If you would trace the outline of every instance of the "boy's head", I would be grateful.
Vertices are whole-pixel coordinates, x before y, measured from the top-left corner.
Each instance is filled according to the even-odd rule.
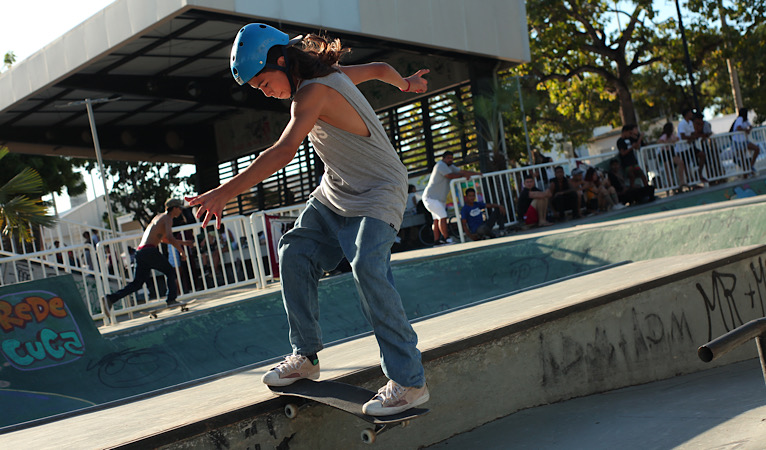
[[[166,212],[173,214],[177,212],[174,218],[182,213],[182,209],[184,204],[182,200],[174,198],[170,198],[165,202],[165,206]]]
[[[524,187],[531,190],[535,185],[535,181],[533,177],[531,176],[525,176],[523,181]]]
[[[275,46],[283,46],[288,44],[290,40],[287,34],[268,25],[257,23],[251,23],[241,28],[236,37],[231,50],[230,61],[230,66],[233,77],[239,85],[244,85],[261,72],[265,68],[271,66],[267,61],[268,51]]]
[[[623,126],[622,131],[622,136],[629,136],[633,134],[636,129],[637,131],[637,126],[634,124],[628,124]]]
[[[476,194],[475,189],[471,188],[469,188],[465,190],[464,194],[464,198],[465,202],[470,204],[474,202],[476,198]]]

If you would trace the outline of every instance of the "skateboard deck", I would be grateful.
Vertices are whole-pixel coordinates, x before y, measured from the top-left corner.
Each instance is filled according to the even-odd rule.
[[[363,441],[367,443],[373,443],[376,436],[398,425],[406,426],[410,420],[427,414],[430,410],[422,408],[413,408],[397,414],[384,416],[370,416],[362,412],[362,406],[376,395],[376,392],[360,387],[334,381],[322,381],[318,382],[306,379],[301,379],[288,386],[269,386],[270,390],[279,396],[290,396],[309,400],[335,408],[358,417],[374,425],[374,428],[364,430],[361,436]],[[285,408],[285,414],[290,418],[296,418],[299,406],[294,404],[288,404]]]
[[[166,306],[161,306],[153,309],[141,311],[148,314],[150,318],[155,319],[157,318],[159,313],[169,310],[174,310],[172,309],[180,308],[181,312],[185,312],[189,310],[188,305],[194,301],[185,302],[177,302],[170,306],[164,305]]]

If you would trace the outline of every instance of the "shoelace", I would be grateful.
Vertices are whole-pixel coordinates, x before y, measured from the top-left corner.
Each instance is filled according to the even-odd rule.
[[[383,404],[386,405],[396,400],[404,393],[405,389],[397,383],[392,380],[388,380],[390,381],[383,387],[379,389],[378,394]]]
[[[305,357],[297,355],[291,354],[286,357],[285,361],[284,361],[277,365],[274,369],[281,374],[286,373],[290,371],[295,370],[302,364]]]

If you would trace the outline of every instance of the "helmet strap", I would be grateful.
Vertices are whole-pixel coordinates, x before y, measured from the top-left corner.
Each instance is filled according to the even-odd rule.
[[[285,63],[284,67],[277,64],[267,63],[263,66],[266,68],[278,70],[284,72],[289,82],[291,90],[291,98],[295,95],[296,89],[295,83],[292,76],[291,71],[291,66],[290,61],[288,58],[286,50],[287,46],[282,47],[282,52],[284,59]]]

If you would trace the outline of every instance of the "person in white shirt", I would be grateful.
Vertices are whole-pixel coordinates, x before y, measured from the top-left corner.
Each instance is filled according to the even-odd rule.
[[[689,107],[682,112],[682,118],[678,126],[678,133],[681,140],[687,142],[690,150],[698,165],[698,173],[700,181],[704,183],[709,182],[703,175],[703,169],[705,168],[707,160],[706,154],[696,145],[696,140],[700,137],[696,134],[693,122],[694,110]],[[692,155],[686,153],[686,158],[691,159]]]
[[[445,151],[442,156],[442,161],[437,162],[434,167],[428,184],[424,191],[422,200],[426,209],[432,214],[434,220],[432,228],[435,245],[454,242],[449,236],[446,206],[449,194],[449,184],[452,179],[464,177],[468,179],[472,176],[481,174],[477,172],[463,170],[453,165],[454,157],[452,151]]]
[[[753,152],[750,162],[750,171],[754,174],[756,173],[755,162],[760,152],[760,147],[748,139],[752,126],[748,119],[749,108],[743,108],[739,110],[739,114],[732,126],[730,130],[732,132],[744,132],[744,135],[736,134],[732,136],[732,140],[738,151],[742,151],[745,147],[748,150]]]

